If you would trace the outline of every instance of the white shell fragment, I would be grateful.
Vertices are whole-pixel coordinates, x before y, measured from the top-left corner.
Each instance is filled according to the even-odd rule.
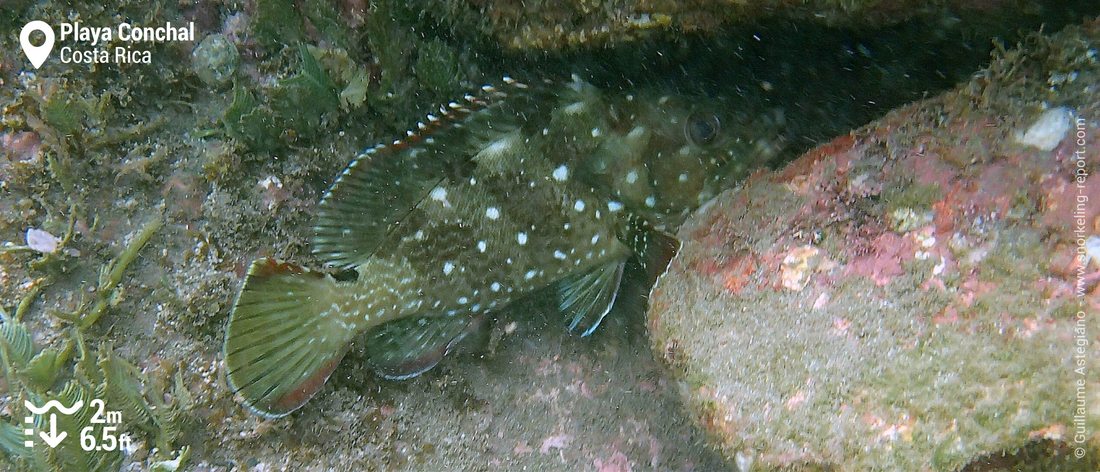
[[[1066,107],[1057,107],[1044,111],[1026,131],[1018,132],[1015,137],[1015,142],[1044,151],[1050,151],[1056,148],[1073,125],[1074,112]]]
[[[61,239],[46,231],[35,228],[29,228],[26,234],[26,243],[29,248],[41,253],[56,253]]]

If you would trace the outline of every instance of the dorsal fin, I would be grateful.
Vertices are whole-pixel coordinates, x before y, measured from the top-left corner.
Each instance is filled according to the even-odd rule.
[[[522,125],[526,110],[536,101],[530,99],[528,86],[506,76],[499,86],[484,86],[478,95],[467,95],[460,100],[441,106],[438,113],[430,114],[403,138],[371,148],[356,157],[324,196],[320,205],[318,219],[314,228],[313,251],[329,265],[344,268],[357,266],[375,253],[387,237],[434,188],[449,177],[453,177],[466,167],[485,141],[501,133],[512,131]]]

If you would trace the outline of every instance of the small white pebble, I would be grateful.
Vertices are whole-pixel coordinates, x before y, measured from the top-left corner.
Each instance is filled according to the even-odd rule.
[[[61,240],[50,233],[46,231],[35,228],[29,228],[26,233],[26,243],[29,248],[41,253],[55,253]]]
[[[1043,112],[1026,131],[1016,133],[1015,142],[1044,151],[1050,151],[1056,148],[1063,139],[1068,131],[1072,128],[1074,115],[1073,111],[1066,107],[1056,107]]]

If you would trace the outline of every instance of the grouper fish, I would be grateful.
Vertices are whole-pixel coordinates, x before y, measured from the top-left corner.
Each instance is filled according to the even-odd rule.
[[[640,257],[732,179],[740,178],[769,157],[762,144],[737,133],[745,120],[718,99],[644,91],[607,93],[574,76],[572,81],[526,83],[508,78],[441,107],[400,138],[359,153],[322,197],[311,248],[328,267],[319,271],[267,258],[253,261],[228,321],[224,349],[228,383],[236,398],[257,415],[279,418],[299,408],[320,390],[356,337],[365,336],[366,356],[382,376],[397,379],[413,377],[433,367],[458,341],[480,328],[486,317],[535,292],[554,294],[567,330],[583,335],[591,334],[614,305],[627,260]]]

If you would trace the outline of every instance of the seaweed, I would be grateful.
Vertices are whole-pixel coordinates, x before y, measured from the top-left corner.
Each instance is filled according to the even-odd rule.
[[[269,111],[258,108],[258,102],[251,92],[239,83],[235,83],[233,90],[233,101],[225,111],[221,119],[227,135],[250,148],[261,149],[272,144],[278,133],[274,129],[272,119]]]
[[[149,240],[160,228],[163,224],[162,218],[158,216],[149,221],[135,236],[119,256],[101,268],[96,298],[94,303],[83,304],[74,314],[55,313],[56,316],[64,320],[75,323],[80,329],[86,329],[96,322],[114,302],[117,293],[116,289],[120,283],[124,272],[136,258],[139,251],[147,244]]]
[[[192,403],[191,397],[184,386],[181,375],[177,372],[171,390],[155,385],[132,364],[116,355],[106,342],[95,352],[88,350],[80,329],[73,328],[61,349],[48,347],[35,354],[30,335],[23,323],[8,318],[0,310],[0,349],[7,385],[14,398],[13,419],[31,418],[36,430],[56,427],[57,434],[72,438],[51,448],[28,448],[24,443],[23,427],[8,420],[0,420],[0,454],[15,465],[16,470],[77,472],[118,470],[123,459],[120,441],[111,447],[88,448],[83,442],[98,430],[92,418],[97,409],[87,406],[96,398],[122,412],[125,430],[140,431],[141,436],[153,442],[163,458],[160,470],[177,470],[190,451],[185,447],[173,454]],[[86,405],[71,415],[58,415],[48,426],[43,415],[33,414],[25,408],[25,402],[41,405],[54,400],[64,405]],[[63,378],[68,379],[58,391],[51,388]],[[66,370],[74,354],[71,370]]]
[[[255,25],[253,29],[254,36],[259,43],[270,48],[281,48],[287,44],[294,44],[302,40],[302,20],[292,0],[266,0],[256,2]]]
[[[302,5],[303,14],[313,27],[336,48],[348,49],[350,45],[349,33],[342,20],[341,14],[332,2],[317,0],[307,0]]]
[[[339,101],[335,86],[326,72],[319,64],[307,46],[303,44],[298,47],[301,64],[299,73],[289,78],[280,81],[277,87],[272,91],[270,103],[275,117],[286,128],[298,130],[298,134],[304,134],[319,127],[321,117],[326,113],[334,111],[339,107]]]
[[[247,88],[239,82],[234,85],[233,100],[221,118],[227,135],[255,151],[271,151],[281,144],[281,138],[294,137],[315,137],[323,115],[337,110],[340,103],[336,88],[328,74],[320,65],[307,46],[299,45],[300,69],[296,75],[280,80],[262,102]]]
[[[417,60],[413,68],[416,77],[425,88],[438,96],[443,96],[453,94],[456,88],[455,77],[460,76],[459,62],[456,54],[449,45],[438,39],[433,39],[425,42],[418,51]]]

